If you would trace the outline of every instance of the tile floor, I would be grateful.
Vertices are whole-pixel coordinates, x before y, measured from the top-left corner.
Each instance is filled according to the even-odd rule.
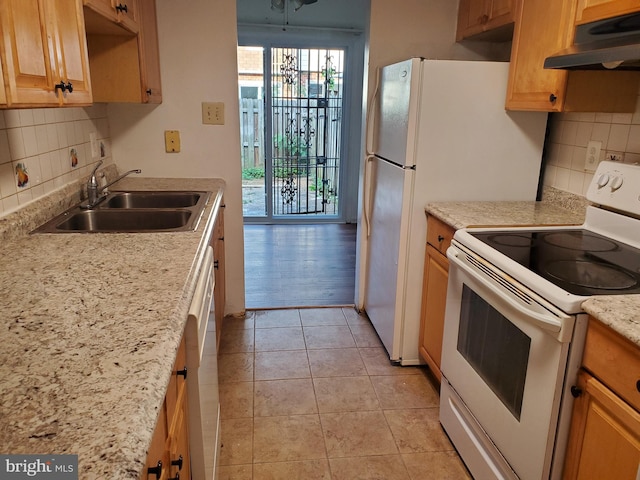
[[[227,319],[224,325],[218,364],[222,423],[222,443],[219,474],[219,480],[287,480],[346,479],[422,480],[471,479],[438,422],[438,395],[430,374],[421,367],[393,367],[369,321],[351,308],[314,308],[247,312],[246,319]]]

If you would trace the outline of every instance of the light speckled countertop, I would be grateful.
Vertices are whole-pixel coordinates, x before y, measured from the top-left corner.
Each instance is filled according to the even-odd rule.
[[[139,190],[211,190],[213,194],[195,231],[178,233],[96,234],[57,234],[29,235],[25,233],[39,224],[31,224],[39,215],[7,216],[0,223],[0,326],[2,342],[0,355],[0,453],[79,454],[80,479],[136,479],[140,477],[161,404],[165,394],[179,342],[183,333],[196,280],[223,190],[223,181],[215,179],[160,179],[128,177],[111,188]],[[42,201],[39,208],[66,209],[69,187]]]
[[[534,202],[440,202],[428,204],[425,209],[427,213],[436,217],[457,229],[468,227],[491,226],[524,226],[579,225],[583,223],[585,210],[581,208],[567,209],[552,201]],[[607,325],[640,347],[640,295],[593,296],[581,305],[586,312]]]

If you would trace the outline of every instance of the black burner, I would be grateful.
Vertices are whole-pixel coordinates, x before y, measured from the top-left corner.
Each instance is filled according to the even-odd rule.
[[[542,237],[545,242],[558,247],[587,252],[599,252],[616,250],[617,246],[615,242],[603,237],[581,232],[564,232],[548,233]]]
[[[625,271],[615,267],[600,263],[580,260],[561,260],[548,263],[545,270],[550,276],[556,278],[561,281],[588,288],[596,289],[615,290],[628,289],[638,285],[638,281],[631,275]]]
[[[561,288],[574,295],[625,294],[640,293],[640,250],[587,230],[581,229],[561,229],[541,231],[529,230],[478,232],[469,233],[498,251]]]

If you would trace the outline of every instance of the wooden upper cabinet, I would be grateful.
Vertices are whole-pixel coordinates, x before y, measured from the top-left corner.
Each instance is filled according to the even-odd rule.
[[[572,0],[566,0],[550,2],[546,0],[527,0],[518,4],[512,47],[509,80],[507,91],[506,106],[507,110],[528,110],[553,112],[568,111],[601,112],[633,112],[640,83],[640,72],[628,71],[571,71],[559,69],[544,69],[544,59],[571,45],[574,36],[576,5]]]
[[[92,103],[91,87],[86,39],[83,17],[83,9],[81,3],[75,0],[45,0],[48,8],[54,7],[49,17],[56,17],[51,26],[56,32],[57,69],[59,78],[67,83],[67,91],[62,93],[63,103],[86,105]]]
[[[572,39],[568,38],[574,11],[571,2],[562,0],[550,2],[543,0],[529,0],[518,3],[511,56],[511,63],[506,105],[510,110],[538,110],[559,112],[563,110],[565,86],[569,72],[563,70],[544,70],[543,65],[546,57],[564,48]]]
[[[4,86],[0,89],[0,107],[2,107],[6,106],[7,102],[6,92]],[[2,69],[2,65],[0,61],[0,78],[4,77]]]
[[[517,0],[460,0],[458,15],[458,22],[456,39],[458,41],[468,38],[474,37],[485,40],[510,40],[513,32],[515,9],[515,4]]]
[[[578,5],[576,17],[576,23],[579,24],[587,23],[612,17],[632,13],[640,12],[640,0],[578,0]]]
[[[131,33],[138,33],[139,29],[137,4],[136,0],[83,0],[86,12],[87,22],[90,26],[89,30],[96,32],[99,28],[104,29],[99,33],[110,34],[118,33],[114,26],[120,27]]]
[[[0,0],[0,20],[2,28],[2,57],[4,62],[7,103],[9,107],[28,107],[91,104],[91,92],[85,34],[82,12],[81,0]]]

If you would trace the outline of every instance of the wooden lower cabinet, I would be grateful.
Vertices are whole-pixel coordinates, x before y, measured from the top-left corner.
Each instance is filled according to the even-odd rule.
[[[432,216],[427,217],[427,240],[424,269],[420,331],[419,336],[419,353],[422,359],[426,362],[439,382],[441,378],[441,372],[440,368],[441,362],[442,344],[449,263],[446,257],[446,251],[453,237],[454,229]]]
[[[142,479],[153,480],[191,479],[190,468],[188,422],[188,410],[187,387],[188,373],[184,366],[186,349],[184,337],[180,345],[165,398],[158,419],[148,454],[144,473]]]
[[[640,397],[636,382],[640,382],[640,350],[607,327],[594,320],[590,320],[582,369],[579,374],[574,390],[578,396],[574,404],[571,426],[563,479],[598,480],[604,479],[637,480],[640,467],[640,414],[634,406],[622,398],[624,390],[636,397]],[[634,384],[628,385],[626,380],[635,375]]]
[[[225,256],[224,233],[224,201],[223,201],[216,220],[212,241],[214,260],[214,275],[215,279],[214,292],[214,312],[216,335],[216,351],[219,352],[222,327],[224,318],[225,300]]]

